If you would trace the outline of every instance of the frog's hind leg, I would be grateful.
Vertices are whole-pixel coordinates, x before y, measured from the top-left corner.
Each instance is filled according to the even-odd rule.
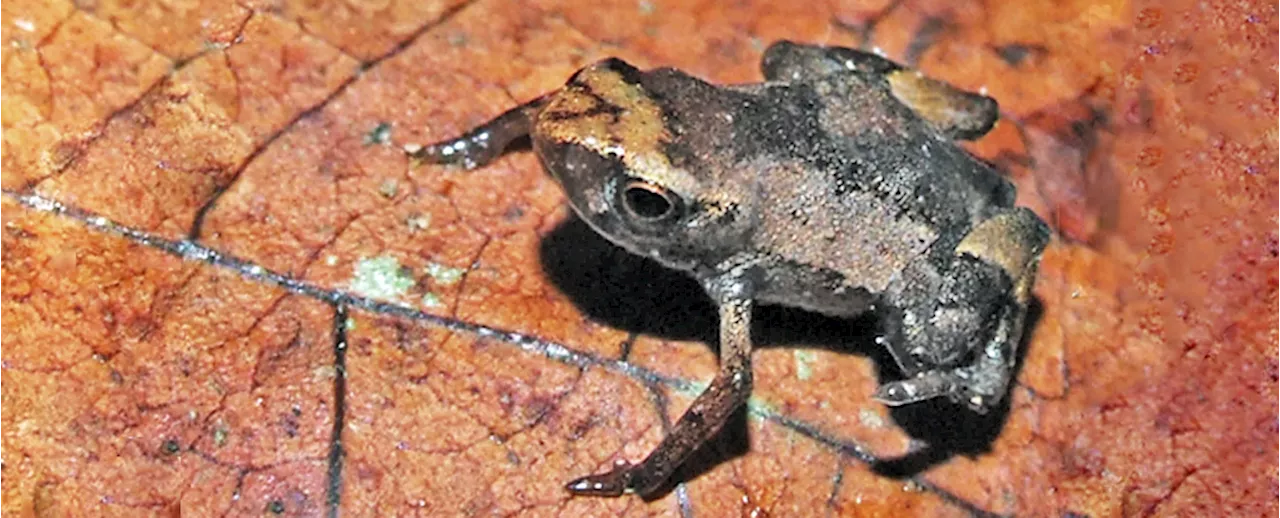
[[[886,344],[909,379],[882,384],[875,396],[884,403],[895,406],[945,396],[978,412],[984,412],[1001,402],[1010,382],[1040,254],[1049,239],[1048,229],[1029,209],[1013,208],[978,224],[958,245],[950,263],[940,266],[926,259],[912,265],[886,294]]]
[[[882,75],[905,68],[895,62],[875,54],[843,47],[829,47],[801,44],[785,40],[774,42],[765,50],[761,63],[761,72],[768,81],[790,82],[810,80],[834,74],[855,72]]]
[[[971,140],[983,136],[993,128],[999,114],[997,102],[988,96],[959,89],[945,82],[930,78],[915,70],[873,53],[842,47],[828,47],[799,44],[785,40],[774,43],[767,48],[762,59],[762,74],[771,82],[805,82],[836,74],[855,74],[870,78],[879,78],[872,82],[888,89],[895,99],[907,107],[945,136],[952,139]]]
[[[530,134],[536,114],[546,102],[548,97],[544,96],[511,109],[495,118],[456,137],[421,147],[411,146],[405,149],[411,158],[431,163],[462,166],[468,170],[484,166],[500,155],[511,142]]]

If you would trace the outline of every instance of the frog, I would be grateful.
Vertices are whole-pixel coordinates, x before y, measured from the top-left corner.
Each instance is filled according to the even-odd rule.
[[[781,40],[766,47],[761,60],[763,82],[717,85],[671,67],[642,70],[618,58],[603,59],[578,70],[561,88],[521,104],[456,137],[425,146],[404,146],[415,161],[473,169],[490,164],[516,142],[527,138],[542,167],[558,182],[575,214],[612,244],[695,278],[719,312],[719,366],[716,374],[654,449],[638,463],[619,459],[608,469],[569,481],[564,487],[575,496],[655,495],[699,446],[710,439],[749,398],[753,387],[751,322],[756,305],[782,305],[844,319],[872,314],[877,325],[873,341],[889,351],[903,378],[879,384],[872,397],[892,407],[943,397],[981,415],[998,406],[1009,390],[1039,262],[1052,233],[1032,210],[1015,205],[1016,190],[1009,181],[958,144],[987,134],[999,120],[998,102],[985,94],[966,91],[870,51]]]

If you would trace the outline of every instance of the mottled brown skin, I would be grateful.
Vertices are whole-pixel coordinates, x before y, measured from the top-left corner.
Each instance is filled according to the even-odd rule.
[[[721,371],[654,451],[638,465],[620,461],[613,470],[571,481],[566,488],[578,495],[617,496],[629,489],[647,496],[659,490],[673,471],[747,399],[752,386],[750,320],[755,302],[786,305],[837,316],[876,312],[883,327],[877,341],[887,347],[908,379],[883,384],[875,395],[889,406],[945,396],[980,413],[998,404],[1007,390],[1039,257],[1050,236],[1047,226],[1030,211],[1014,206],[1014,188],[951,141],[981,137],[994,125],[998,112],[993,99],[954,88],[875,55],[844,48],[801,45],[783,41],[767,49],[762,64],[765,83],[718,87],[668,67],[644,72],[616,59],[603,60],[576,73],[563,88],[510,111],[460,137],[412,151],[416,158],[474,168],[492,161],[512,140],[528,135],[544,167],[559,181],[577,213],[603,236],[630,251],[695,276],[718,305],[721,313]]]

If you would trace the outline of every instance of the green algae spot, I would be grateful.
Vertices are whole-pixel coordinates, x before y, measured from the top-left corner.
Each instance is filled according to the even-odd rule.
[[[371,258],[362,259],[354,265],[354,275],[350,284],[350,289],[361,295],[372,298],[386,300],[395,299],[403,295],[416,283],[407,269],[402,267],[397,258],[390,256],[380,256]]]

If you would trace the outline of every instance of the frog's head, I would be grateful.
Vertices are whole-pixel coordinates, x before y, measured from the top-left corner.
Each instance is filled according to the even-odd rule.
[[[669,267],[692,272],[705,272],[733,253],[743,249],[754,226],[753,209],[757,195],[753,182],[746,178],[727,178],[738,173],[706,170],[692,160],[673,160],[671,150],[679,145],[680,135],[670,128],[661,104],[641,86],[644,74],[621,60],[609,59],[580,70],[563,89],[551,96],[538,114],[532,134],[534,147],[543,165],[561,185],[576,213],[608,240],[636,254],[650,257]]]

